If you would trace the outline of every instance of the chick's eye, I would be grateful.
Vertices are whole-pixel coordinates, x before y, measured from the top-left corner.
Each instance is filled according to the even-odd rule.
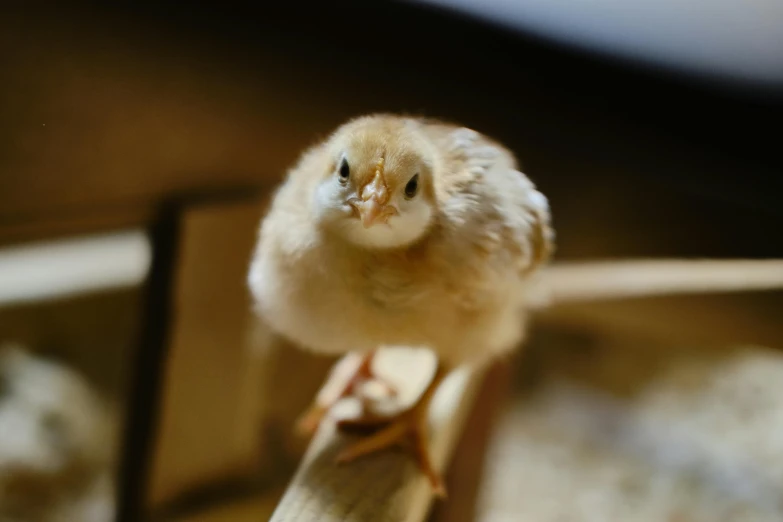
[[[416,194],[418,190],[418,185],[419,177],[418,173],[409,180],[405,187],[404,191],[406,198],[413,198]]]
[[[341,181],[347,181],[350,175],[350,169],[346,159],[343,158],[340,165],[339,170],[339,176]]]

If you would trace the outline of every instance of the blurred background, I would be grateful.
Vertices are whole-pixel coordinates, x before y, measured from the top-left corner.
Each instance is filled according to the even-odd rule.
[[[180,3],[165,1],[107,6],[78,2],[10,2],[0,17],[0,454],[0,519],[18,522],[141,520],[230,521],[268,520],[307,446],[290,431],[332,363],[263,338],[253,320],[244,280],[258,222],[271,190],[300,152],[351,116],[374,111],[406,112],[452,120],[493,136],[517,152],[523,169],[551,200],[561,260],[643,257],[783,257],[781,121],[783,110],[783,4],[767,1],[619,1],[453,0],[265,4],[241,1]],[[433,508],[431,521],[534,521],[643,520],[655,521],[780,520],[783,516],[783,438],[776,427],[783,417],[782,293],[766,293],[639,299],[563,307],[543,314],[523,352],[497,369],[482,391],[447,472],[450,500]]]

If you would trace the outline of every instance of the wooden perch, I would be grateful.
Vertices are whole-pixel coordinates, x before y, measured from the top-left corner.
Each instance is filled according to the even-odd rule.
[[[430,484],[420,472],[408,451],[390,451],[374,455],[343,465],[337,465],[334,460],[337,454],[352,437],[336,431],[334,419],[326,419],[313,439],[293,479],[271,519],[272,522],[328,522],[332,521],[419,522],[425,519],[433,497]],[[431,447],[434,464],[441,472],[446,468],[480,387],[483,371],[462,367],[447,377],[436,393],[430,411]],[[424,388],[434,369],[434,358],[417,353],[386,349],[376,359],[376,371],[398,386],[402,403],[412,402]],[[351,405],[344,401],[342,410],[346,411]],[[422,358],[412,364],[409,357]],[[424,378],[420,373],[424,369]]]

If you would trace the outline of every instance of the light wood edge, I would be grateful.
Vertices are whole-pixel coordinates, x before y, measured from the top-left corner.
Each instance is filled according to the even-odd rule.
[[[419,522],[425,519],[433,500],[430,485],[419,471],[409,453],[405,451],[394,452],[389,451],[339,466],[334,461],[336,454],[351,437],[336,432],[333,421],[326,421],[312,441],[294,477],[270,520],[274,522],[328,522],[335,521]],[[442,471],[446,469],[480,388],[485,373],[484,369],[464,367],[457,370],[448,376],[435,395],[430,411],[430,448],[435,467]]]
[[[82,235],[50,241],[44,241],[13,247],[0,248],[0,308],[70,297],[77,295],[135,287],[142,284],[147,275],[151,260],[151,246],[145,231],[141,229],[126,229],[103,234]]]
[[[609,300],[663,296],[690,295],[783,289],[783,259],[630,259],[622,260],[583,262],[558,262],[543,271],[541,284],[546,294],[548,306]]]

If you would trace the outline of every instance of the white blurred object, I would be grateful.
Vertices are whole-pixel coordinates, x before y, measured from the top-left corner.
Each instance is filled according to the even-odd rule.
[[[61,365],[33,356],[20,346],[0,346],[0,520],[8,522],[111,522],[114,518],[114,483],[116,439],[116,425],[112,410],[95,393],[80,375]]]
[[[77,294],[135,286],[142,283],[148,272],[151,260],[151,246],[148,236],[141,229],[124,232],[37,243],[29,245],[0,249],[0,307],[32,301],[45,300]]]
[[[513,29],[525,31],[549,39],[591,50],[673,68],[683,72],[778,87],[783,86],[783,1],[775,0],[518,0],[417,0],[425,3],[472,15]]]

